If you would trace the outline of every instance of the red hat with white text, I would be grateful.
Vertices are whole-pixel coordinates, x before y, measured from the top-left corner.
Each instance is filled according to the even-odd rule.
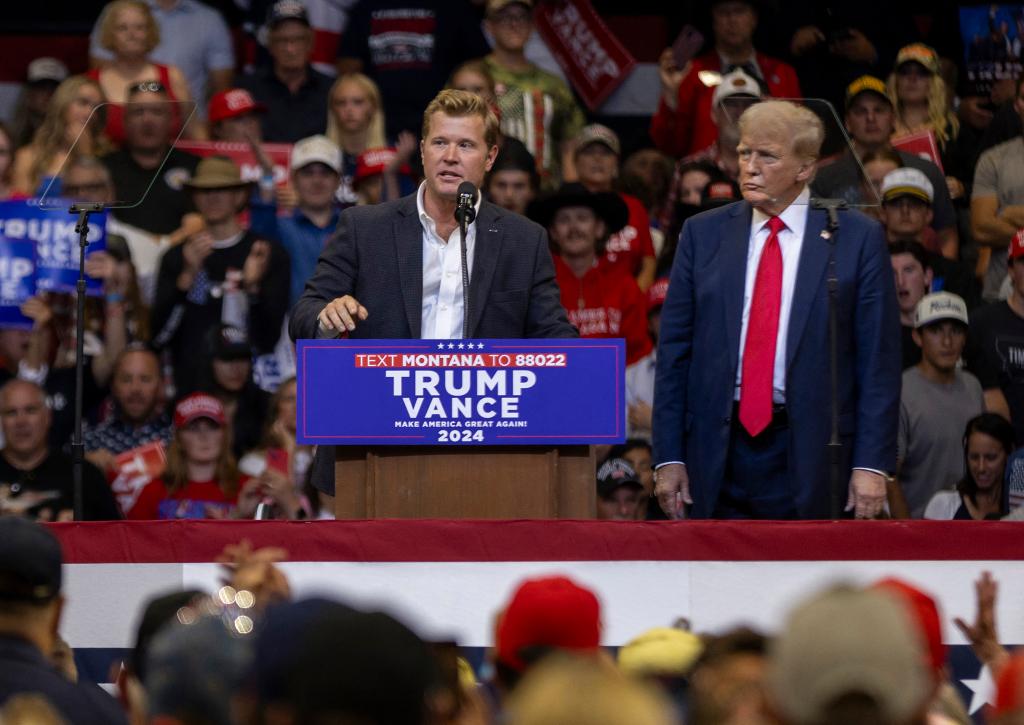
[[[174,413],[174,427],[180,429],[199,419],[204,418],[211,420],[221,426],[226,425],[225,413],[222,405],[218,399],[208,394],[196,392],[184,398],[176,405]]]
[[[235,88],[215,94],[210,100],[208,108],[208,116],[210,123],[216,123],[226,119],[234,118],[252,112],[263,112],[267,110],[264,104],[256,102],[247,90]]]

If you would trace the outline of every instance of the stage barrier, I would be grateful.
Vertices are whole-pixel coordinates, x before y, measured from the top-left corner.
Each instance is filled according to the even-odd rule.
[[[885,576],[900,576],[932,593],[939,600],[955,679],[975,713],[987,697],[988,678],[950,620],[957,615],[969,620],[974,616],[974,580],[986,569],[1000,582],[997,622],[1006,645],[1024,644],[1024,524],[985,522],[678,522],[372,520],[348,522],[187,521],[66,523],[50,525],[64,546],[66,607],[63,630],[86,677],[102,682],[133,640],[138,615],[147,598],[183,586],[213,591],[222,576],[215,559],[225,546],[247,538],[256,546],[280,546],[290,553],[283,568],[297,597],[324,593],[360,607],[381,607],[406,621],[424,637],[455,639],[477,663],[492,640],[493,616],[522,578],[561,572],[596,590],[602,604],[604,645],[618,646],[648,628],[686,617],[697,631],[718,631],[745,623],[773,632],[796,601],[814,591],[835,582],[867,583]]]

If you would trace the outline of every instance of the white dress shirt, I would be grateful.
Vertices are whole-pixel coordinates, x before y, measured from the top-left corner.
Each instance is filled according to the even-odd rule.
[[[435,221],[427,214],[424,205],[425,181],[417,191],[417,211],[423,230],[422,239],[423,261],[422,276],[423,288],[422,292],[421,337],[425,339],[461,339],[464,316],[460,233],[457,226],[446,241],[437,234]],[[476,221],[468,225],[466,234],[467,262],[471,279],[472,274],[476,233]],[[476,204],[478,214],[481,201],[478,193]]]
[[[779,216],[786,226],[778,235],[783,264],[782,289],[773,376],[773,403],[785,404],[786,382],[786,352],[788,329],[807,217],[810,192],[806,187],[800,194]],[[755,208],[752,215],[750,237],[748,246],[741,329],[735,387],[735,400],[739,401],[743,366],[743,358],[750,314],[750,310],[759,263],[770,232],[767,224],[769,215]]]

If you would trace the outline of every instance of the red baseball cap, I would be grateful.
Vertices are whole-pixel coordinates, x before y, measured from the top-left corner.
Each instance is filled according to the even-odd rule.
[[[663,306],[666,298],[669,284],[669,277],[662,277],[655,281],[648,290],[647,295],[647,311],[649,313]]]
[[[211,98],[208,107],[208,118],[211,123],[216,123],[226,119],[233,118],[251,112],[263,112],[267,110],[264,104],[256,102],[247,90],[235,88],[218,93]]]
[[[396,149],[389,147],[382,147],[368,149],[358,156],[352,184],[357,184],[369,177],[382,173],[393,160],[397,154]],[[402,164],[397,172],[404,174],[411,174],[411,170],[408,164]]]
[[[947,649],[942,640],[941,618],[935,599],[922,590],[899,578],[887,577],[876,582],[872,588],[892,593],[908,608],[908,612],[918,626],[927,651],[928,663],[937,678],[946,662]]]
[[[1008,259],[1016,259],[1024,255],[1024,228],[1018,230],[1014,236],[1008,249]]]
[[[498,661],[520,672],[526,669],[528,663],[523,658],[524,650],[531,647],[579,650],[594,650],[599,646],[601,628],[599,603],[595,594],[562,575],[529,580],[522,583],[513,595],[498,624],[496,640],[496,653]]]
[[[206,393],[194,393],[180,400],[175,408],[174,417],[174,426],[178,429],[182,428],[194,421],[203,418],[209,419],[223,427],[226,423],[224,408],[218,399]]]

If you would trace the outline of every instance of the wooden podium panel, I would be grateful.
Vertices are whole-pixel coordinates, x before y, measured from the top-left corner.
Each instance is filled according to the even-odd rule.
[[[335,511],[337,519],[410,518],[542,519],[591,519],[596,513],[595,457],[591,446],[522,446],[508,447],[474,446],[452,447],[384,446],[379,447],[337,446],[336,451],[335,478]]]

